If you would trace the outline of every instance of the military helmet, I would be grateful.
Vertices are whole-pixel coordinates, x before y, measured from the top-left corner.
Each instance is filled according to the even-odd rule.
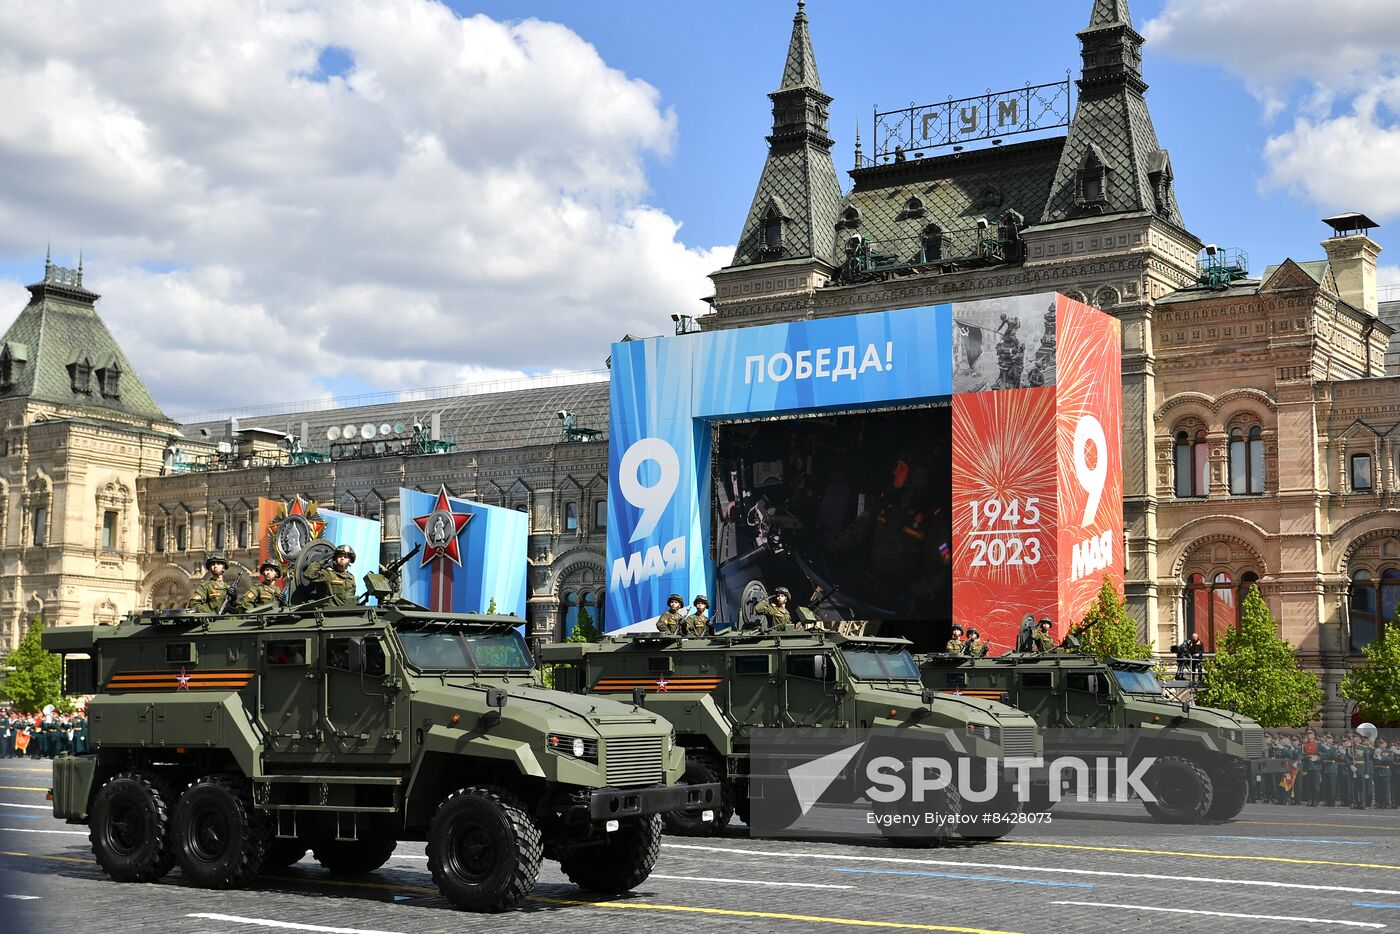
[[[673,593],[668,596],[667,601],[668,604],[674,601],[681,604],[685,604],[684,598],[679,594]]]
[[[1044,627],[1051,626],[1053,625],[1052,621],[1048,618],[1041,618],[1038,625]]]
[[[352,563],[356,561],[356,553],[353,547],[347,544],[341,544],[336,547],[333,553],[332,558],[342,555],[346,555]]]
[[[963,634],[963,628],[956,624],[952,626],[952,633],[959,634]]]
[[[280,564],[272,560],[266,560],[258,567],[259,574],[270,568],[277,571],[281,576],[282,569]]]
[[[697,594],[692,603],[695,604],[702,604],[707,607],[711,604],[705,594]]]
[[[774,589],[773,593],[775,596],[780,594],[791,598],[791,592],[786,586],[780,586]]]
[[[204,562],[204,567],[207,569],[211,568],[213,564],[218,563],[228,566],[228,561],[223,552],[213,552],[208,554]]]
[[[969,637],[976,636],[980,636],[980,631],[974,628],[970,628],[965,632]]]

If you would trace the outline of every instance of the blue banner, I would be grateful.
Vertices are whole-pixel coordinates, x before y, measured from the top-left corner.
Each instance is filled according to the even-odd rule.
[[[469,501],[447,495],[445,487],[436,495],[400,488],[401,548],[405,554],[419,544],[423,549],[402,568],[402,596],[424,607],[453,613],[485,613],[494,601],[496,612],[525,618],[528,527],[526,513]]]
[[[710,557],[710,421],[861,408],[935,400],[952,395],[952,306],[942,305],[613,344],[611,378],[607,623],[609,631],[659,615],[672,591],[689,597],[704,590],[713,576]]]
[[[355,575],[357,597],[365,592],[363,579],[365,574],[377,572],[379,568],[381,533],[381,521],[351,515],[324,508],[318,510],[318,515],[326,524],[321,537],[338,545],[349,545],[355,550],[356,558],[349,568]]]

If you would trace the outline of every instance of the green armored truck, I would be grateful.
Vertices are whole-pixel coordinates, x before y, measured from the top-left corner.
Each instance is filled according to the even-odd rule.
[[[425,840],[429,869],[442,895],[471,911],[501,911],[515,906],[531,892],[543,857],[556,860],[574,884],[600,893],[624,892],[648,877],[659,851],[660,815],[681,806],[718,807],[719,788],[680,785],[685,755],[659,712],[604,698],[584,698],[544,688],[514,617],[444,614],[404,604],[334,607],[320,603],[235,615],[149,610],[112,626],[52,628],[43,635],[45,648],[65,656],[66,691],[89,695],[91,753],[54,761],[54,816],[89,826],[92,848],[103,870],[118,881],[153,881],[178,864],[186,880],[211,889],[246,885],[262,870],[290,866],[310,849],[324,868],[336,873],[370,873],[391,858],[397,841]]]
[[[1149,662],[1099,658],[1082,654],[1038,654],[1018,652],[996,657],[973,658],[949,654],[932,654],[918,657],[924,686],[941,693],[997,699],[1027,712],[1043,730],[1046,758],[1070,756],[1120,759],[1132,770],[1148,756],[1157,760],[1143,775],[1143,783],[1158,801],[1143,803],[1155,820],[1168,823],[1218,822],[1234,818],[1245,805],[1251,775],[1272,767],[1264,757],[1264,734],[1258,722],[1239,714],[1177,702],[1166,695]]]
[[[840,729],[885,728],[920,732],[978,759],[1034,758],[1041,753],[1038,731],[1032,717],[1002,704],[973,697],[952,697],[923,689],[907,640],[848,636],[817,629],[813,631],[730,632],[706,638],[684,638],[651,632],[607,637],[596,643],[555,644],[543,648],[540,659],[561,689],[603,696],[644,691],[646,707],[673,722],[686,757],[684,780],[699,785],[720,782],[725,792],[718,808],[682,807],[664,818],[671,832],[696,835],[720,833],[734,813],[750,824],[751,735],[758,728],[815,727]],[[943,811],[964,815],[955,832],[969,838],[996,838],[1008,832],[1010,823],[987,821],[987,815],[1019,811],[1009,770],[999,769],[1001,788],[991,802],[975,806],[960,800],[954,787],[944,791]],[[951,831],[921,836],[918,841],[930,845],[944,842]]]

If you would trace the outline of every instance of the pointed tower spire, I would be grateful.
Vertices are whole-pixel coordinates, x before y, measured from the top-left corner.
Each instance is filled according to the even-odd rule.
[[[1151,213],[1179,227],[1185,227],[1174,196],[1169,154],[1159,146],[1144,95],[1147,88],[1141,69],[1141,49],[1144,39],[1133,27],[1126,0],[1093,0],[1089,26],[1079,33],[1083,66],[1078,85],[1079,99],[1042,220],[1048,223],[1090,215],[1141,212]]]
[[[773,121],[771,134],[767,138],[769,152],[751,207],[746,218],[732,266],[803,258],[830,261],[841,193],[830,151],[833,143],[827,132],[831,99],[821,89],[804,3],[799,0],[779,89],[771,93]]]
[[[855,131],[854,163],[854,167],[858,169],[863,166],[863,157],[861,143],[859,121],[857,121]]]

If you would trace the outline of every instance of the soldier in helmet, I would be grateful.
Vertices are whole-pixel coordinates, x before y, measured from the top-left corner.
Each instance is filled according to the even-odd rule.
[[[221,552],[209,553],[204,563],[207,575],[196,587],[187,605],[190,610],[206,613],[222,613],[228,594],[228,584],[223,579],[227,564],[227,559]]]
[[[989,648],[981,638],[980,632],[974,628],[967,629],[967,639],[963,646],[963,654],[975,658],[985,657]]]
[[[945,646],[945,652],[949,654],[962,654],[963,648],[963,630],[961,626],[953,624],[950,637]]]
[[[258,606],[278,602],[282,590],[276,586],[276,581],[281,577],[281,566],[272,560],[266,560],[259,567],[259,580],[242,595],[240,602],[244,610],[250,610]]]
[[[333,606],[354,606],[356,602],[354,573],[349,570],[357,555],[351,546],[342,544],[337,546],[329,563],[310,568],[305,575],[306,581],[320,584],[322,589],[320,595],[330,597]]]
[[[1049,654],[1055,652],[1055,642],[1051,634],[1052,622],[1049,618],[1041,618],[1036,630],[1032,636],[1033,650],[1040,654]]]
[[[791,598],[791,594],[787,587],[780,586],[775,589],[770,597],[758,603],[754,609],[755,614],[766,619],[766,628],[771,630],[784,631],[792,628],[792,621],[787,605]]]
[[[713,634],[712,622],[708,615],[709,603],[708,598],[703,594],[697,594],[693,601],[691,610],[685,618],[684,623],[684,632],[686,636],[698,638]]]
[[[672,593],[667,600],[667,611],[661,614],[657,620],[657,630],[662,633],[673,635],[681,633],[683,625],[683,617],[680,611],[684,605],[684,599],[680,594]]]

